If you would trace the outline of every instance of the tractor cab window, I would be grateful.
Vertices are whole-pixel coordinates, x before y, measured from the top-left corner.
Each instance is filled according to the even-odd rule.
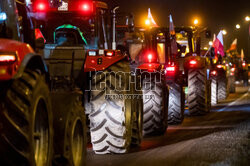
[[[79,45],[84,46],[82,45],[87,45],[87,42],[79,28],[78,28],[74,26],[68,25],[64,25],[62,26],[57,28],[54,34],[54,42],[59,46],[70,46]]]
[[[184,31],[182,31],[177,33],[176,34],[176,40],[178,44],[178,48],[180,52],[184,52],[185,54],[190,53],[189,42],[188,37],[188,33]],[[181,50],[184,48],[186,48],[185,50]]]
[[[0,38],[7,38],[7,34],[6,31],[7,27],[6,26],[7,16],[6,12],[2,9],[3,7],[3,5],[1,1],[0,4]]]

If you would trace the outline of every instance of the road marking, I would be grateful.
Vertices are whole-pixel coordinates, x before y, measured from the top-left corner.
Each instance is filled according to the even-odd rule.
[[[223,108],[218,110],[217,112],[221,112],[224,111],[230,107],[234,105],[245,97],[247,96],[250,91],[250,88],[248,88],[248,91],[242,96],[240,98],[229,104],[225,107]]]

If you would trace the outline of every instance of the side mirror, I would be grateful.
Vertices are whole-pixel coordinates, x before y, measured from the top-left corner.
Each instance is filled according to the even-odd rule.
[[[45,43],[43,38],[39,38],[35,40],[35,44],[36,48],[40,49],[44,49],[45,47]]]

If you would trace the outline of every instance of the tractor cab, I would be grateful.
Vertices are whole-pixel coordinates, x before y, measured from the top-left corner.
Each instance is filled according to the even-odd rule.
[[[109,12],[107,4],[98,1],[82,0],[65,0],[61,1],[35,0],[29,6],[31,13],[30,13],[35,20],[36,24],[36,28],[40,31],[46,42],[44,49],[40,51],[44,58],[48,67],[48,69],[52,79],[52,85],[62,87],[65,85],[72,84],[78,77],[82,77],[84,64],[86,60],[88,50],[97,49],[108,49],[108,28]]]

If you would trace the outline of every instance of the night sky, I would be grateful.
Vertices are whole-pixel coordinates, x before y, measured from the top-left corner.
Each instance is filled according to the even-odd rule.
[[[164,26],[168,25],[168,16],[171,12],[176,26],[188,25],[192,25],[193,21],[193,18],[198,17],[202,23],[199,25],[208,27],[213,33],[218,33],[220,29],[225,29],[228,31],[228,35],[225,36],[225,43],[227,48],[230,45],[233,39],[237,37],[239,45],[239,49],[243,47],[247,48],[247,44],[248,26],[244,19],[246,15],[250,15],[250,0],[105,0],[114,6],[119,5],[122,9],[119,11],[133,12],[136,18],[136,23],[138,24],[142,23],[143,18],[147,15],[147,8],[151,8],[152,13],[156,21],[159,25]],[[238,22],[241,26],[241,30],[236,30],[235,26]],[[244,50],[247,52],[247,49]]]

